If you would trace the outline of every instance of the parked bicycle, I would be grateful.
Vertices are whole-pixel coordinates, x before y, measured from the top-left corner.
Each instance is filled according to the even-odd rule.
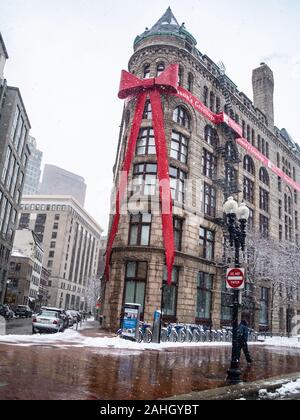
[[[185,342],[192,342],[193,338],[193,333],[191,329],[191,326],[186,324],[177,324],[175,327],[178,334],[178,341],[182,343]]]
[[[168,325],[162,328],[161,331],[161,342],[174,342],[174,343],[178,341],[178,333],[176,330],[175,326],[172,324],[168,324]]]
[[[140,322],[139,330],[138,335],[137,342],[140,343],[143,341],[143,342],[147,343],[151,343],[152,339],[152,334],[151,325],[144,322]]]

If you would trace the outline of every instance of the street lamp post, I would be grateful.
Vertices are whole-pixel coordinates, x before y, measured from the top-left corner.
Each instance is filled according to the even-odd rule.
[[[247,206],[243,202],[239,207],[237,202],[230,196],[225,203],[223,209],[227,219],[227,226],[229,233],[229,238],[230,246],[235,247],[235,268],[240,268],[240,249],[244,251],[245,247],[246,231],[246,227],[250,212]],[[232,383],[236,383],[240,382],[240,377],[241,373],[239,369],[238,350],[238,338],[237,334],[238,328],[239,304],[239,290],[234,290],[233,297],[232,326],[232,347],[231,366],[228,372],[228,380]]]

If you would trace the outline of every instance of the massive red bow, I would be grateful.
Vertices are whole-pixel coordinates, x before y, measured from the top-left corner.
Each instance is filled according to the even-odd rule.
[[[172,271],[174,260],[174,239],[172,209],[172,200],[170,187],[169,168],[166,142],[163,113],[160,94],[176,94],[178,82],[178,64],[170,65],[159,77],[141,80],[130,73],[123,70],[122,73],[118,98],[123,99],[133,96],[137,96],[137,101],[132,126],[119,183],[119,188],[116,195],[116,208],[108,241],[106,255],[105,278],[109,280],[109,269],[113,243],[118,230],[120,215],[120,206],[122,201],[125,197],[129,171],[135,154],[136,144],[140,129],[147,96],[149,95],[152,109],[153,128],[154,132],[156,148],[158,177],[160,184],[159,192],[160,190],[163,236],[166,256],[167,278],[168,285],[172,282]]]

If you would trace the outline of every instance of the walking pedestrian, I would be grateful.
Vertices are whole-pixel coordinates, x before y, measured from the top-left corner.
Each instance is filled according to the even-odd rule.
[[[248,363],[250,364],[252,363],[252,359],[248,348],[248,342],[249,330],[247,322],[244,320],[242,320],[238,328],[237,334],[238,340],[238,361],[240,361],[241,351],[243,350],[245,356]]]

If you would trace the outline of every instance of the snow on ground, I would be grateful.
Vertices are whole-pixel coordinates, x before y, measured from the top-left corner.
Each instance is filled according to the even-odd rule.
[[[259,398],[262,399],[277,399],[287,397],[292,394],[299,394],[300,392],[300,377],[298,380],[290,382],[286,384],[285,384],[279,388],[274,392],[269,392],[268,393],[266,389],[261,389],[259,392]]]
[[[123,339],[117,336],[111,337],[107,337],[103,336],[99,337],[91,337],[81,334],[82,327],[78,331],[69,328],[62,333],[50,334],[40,334],[24,336],[16,335],[8,335],[0,336],[0,344],[10,344],[22,346],[41,346],[39,345],[55,347],[79,347],[102,348],[128,349],[135,350],[161,350],[172,347],[184,347],[207,346],[230,346],[232,343],[163,343],[159,344],[151,343],[138,343]],[[89,328],[88,322],[83,329]]]
[[[300,336],[296,337],[292,337],[290,338],[284,337],[268,337],[264,340],[264,344],[270,346],[283,347],[300,349]]]
[[[153,343],[138,343],[123,339],[116,336],[88,336],[79,332],[85,330],[93,328],[95,332],[95,322],[91,319],[85,322],[78,330],[71,328],[66,330],[62,333],[50,334],[22,335],[4,335],[0,336],[0,344],[10,344],[29,347],[30,346],[37,346],[66,347],[81,347],[100,348],[127,349],[140,351],[145,350],[163,350],[168,348],[189,347],[218,347],[231,346],[231,342],[179,343],[169,343],[171,342],[157,344]],[[251,345],[263,345],[281,347],[300,348],[300,341],[298,337],[290,338],[272,337],[274,338],[267,338],[264,342],[252,343],[248,343]]]

